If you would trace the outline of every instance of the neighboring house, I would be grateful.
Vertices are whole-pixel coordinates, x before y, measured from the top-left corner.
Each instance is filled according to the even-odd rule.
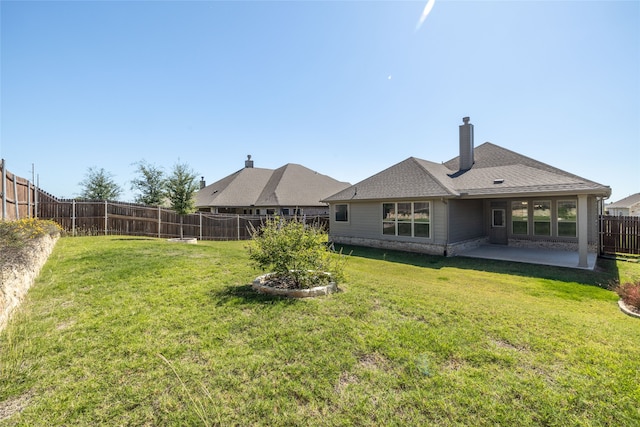
[[[640,192],[632,195],[613,203],[609,204],[605,206],[605,210],[608,215],[615,216],[640,216]]]
[[[313,215],[328,214],[329,210],[327,203],[320,200],[347,187],[351,184],[338,181],[328,176],[323,175],[297,164],[287,164],[277,169],[254,168],[249,155],[244,168],[212,184],[206,186],[203,178],[200,185],[201,189],[196,193],[196,209],[207,212],[258,215]]]
[[[586,267],[588,252],[596,252],[598,244],[598,215],[602,210],[603,200],[612,193],[609,187],[593,182],[487,142],[474,148],[473,127],[466,116],[460,128],[460,155],[442,164],[411,157],[323,200],[331,206],[330,235],[332,242],[455,256],[459,251],[487,243],[518,246],[549,247],[579,251],[579,264]]]

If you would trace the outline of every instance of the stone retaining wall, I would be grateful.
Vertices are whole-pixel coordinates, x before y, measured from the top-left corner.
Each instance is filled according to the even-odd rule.
[[[28,255],[24,263],[0,266],[0,331],[4,328],[11,314],[21,303],[52,251],[59,237],[44,236],[29,243],[29,247],[26,248]]]

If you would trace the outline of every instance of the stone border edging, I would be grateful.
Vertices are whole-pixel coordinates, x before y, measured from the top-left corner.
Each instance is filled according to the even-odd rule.
[[[252,284],[252,288],[258,292],[269,295],[284,296],[295,298],[301,298],[321,296],[329,295],[329,294],[337,292],[337,286],[335,282],[332,282],[327,285],[306,289],[290,289],[276,288],[264,285],[263,283],[272,273],[267,273],[255,279]]]
[[[619,307],[623,313],[624,313],[632,317],[639,318],[640,318],[640,314],[629,309],[623,301],[621,298],[618,302]]]

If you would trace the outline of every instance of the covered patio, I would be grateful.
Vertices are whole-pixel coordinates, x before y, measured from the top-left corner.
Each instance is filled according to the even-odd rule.
[[[553,266],[591,270],[595,268],[597,258],[597,254],[593,253],[588,253],[586,266],[580,266],[579,251],[568,251],[532,248],[525,248],[502,245],[486,244],[478,247],[460,252],[457,256],[464,256],[474,258],[490,259]]]

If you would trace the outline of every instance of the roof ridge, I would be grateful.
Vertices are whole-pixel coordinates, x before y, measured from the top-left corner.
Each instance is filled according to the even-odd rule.
[[[437,167],[441,166],[447,169],[446,166],[434,162],[421,159],[414,157],[409,157],[423,170],[437,183],[441,186],[440,187],[451,195],[456,196],[460,194],[451,186],[447,183],[443,182],[440,178],[436,176],[430,171],[426,168],[424,166],[421,162],[428,163],[433,165]]]

